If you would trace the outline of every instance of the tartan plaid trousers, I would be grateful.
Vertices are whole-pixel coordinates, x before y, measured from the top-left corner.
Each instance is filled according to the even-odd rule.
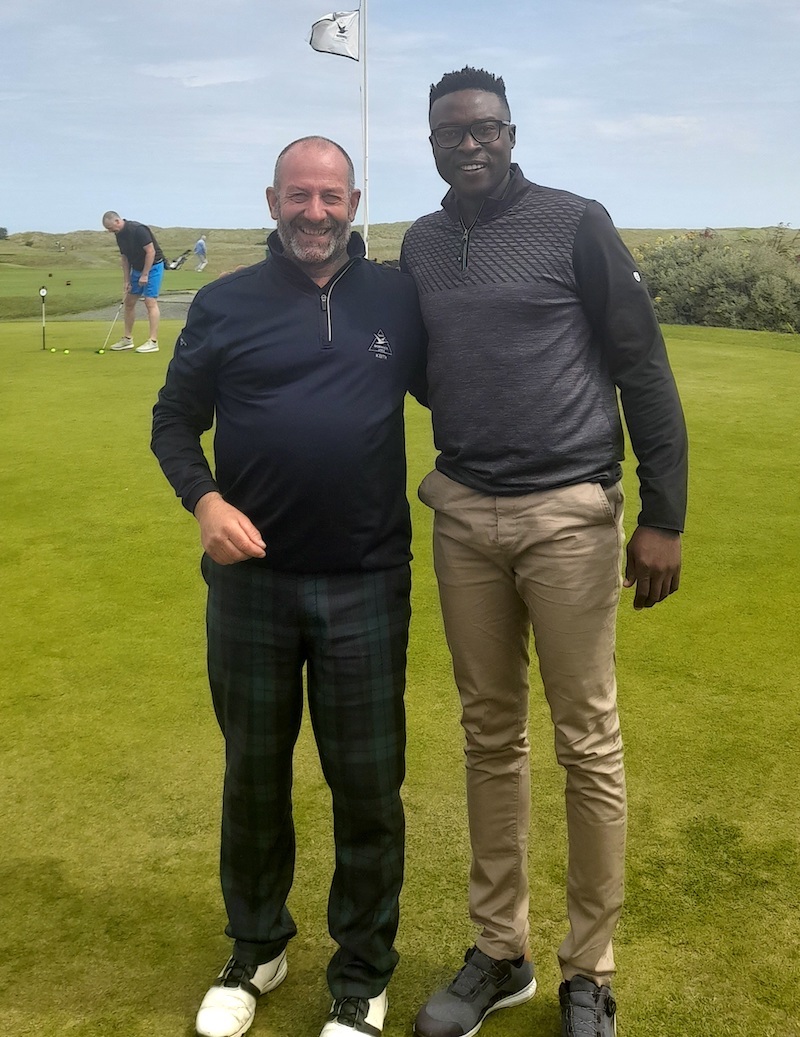
[[[221,848],[221,882],[236,959],[255,965],[274,958],[297,932],[286,902],[293,881],[295,842],[291,800],[293,751],[300,727],[303,705],[302,669],[306,667],[309,710],[324,775],[332,793],[336,861],[328,905],[329,932],[339,947],[328,966],[328,982],[333,996],[375,996],[385,987],[399,958],[393,946],[399,919],[398,899],[403,877],[404,819],[400,790],[404,775],[405,730],[404,689],[410,606],[410,566],[378,571],[322,575],[280,573],[248,562],[223,567],[204,555],[201,568],[208,587],[207,621],[209,678],[214,707],[226,745]]]

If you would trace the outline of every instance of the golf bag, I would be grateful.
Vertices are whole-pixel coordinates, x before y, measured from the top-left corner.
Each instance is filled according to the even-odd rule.
[[[186,261],[192,250],[188,249],[175,259],[171,261],[165,260],[165,270],[175,270],[181,267]]]

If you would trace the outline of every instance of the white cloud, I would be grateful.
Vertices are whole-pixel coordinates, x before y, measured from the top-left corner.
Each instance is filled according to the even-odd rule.
[[[687,5],[687,0],[654,0],[654,2],[643,3],[638,8],[638,14],[659,22],[674,21],[685,18],[697,13],[692,7]]]
[[[796,25],[800,24],[800,9],[797,4],[796,0],[765,0],[768,7],[772,9],[779,15],[785,16],[786,20]]]
[[[660,115],[641,113],[626,118],[594,120],[591,125],[596,135],[602,138],[618,141],[626,141],[646,139],[651,141],[655,139],[686,143],[694,142],[700,138],[703,130],[703,121],[699,118],[690,116]]]
[[[240,146],[250,146],[268,139],[274,132],[274,124],[268,117],[240,114],[241,115],[213,116],[198,123],[198,128],[205,125],[208,138],[213,139],[217,148],[224,149]],[[200,145],[204,150],[205,144],[200,137]],[[215,153],[215,161],[219,157]]]
[[[189,88],[194,88],[255,81],[266,77],[265,61],[252,58],[244,58],[230,59],[220,58],[207,61],[195,60],[138,66],[136,71],[145,76],[157,78],[177,80]]]

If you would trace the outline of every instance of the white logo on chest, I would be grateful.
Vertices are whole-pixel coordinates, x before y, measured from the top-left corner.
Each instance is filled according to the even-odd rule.
[[[384,360],[393,355],[393,351],[389,342],[382,330],[379,330],[374,336],[371,346],[369,347],[369,351],[373,352],[377,359]]]

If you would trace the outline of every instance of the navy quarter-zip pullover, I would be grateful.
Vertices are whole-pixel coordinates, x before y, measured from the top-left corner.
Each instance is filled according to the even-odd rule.
[[[407,390],[424,401],[425,333],[412,277],[365,260],[360,235],[351,235],[348,264],[321,289],[284,253],[276,233],[272,232],[267,260],[224,277],[200,290],[192,304],[153,413],[152,448],[174,490],[190,512],[205,493],[217,490],[256,525],[266,544],[266,558],[247,561],[282,571],[319,573],[373,570],[404,564],[410,559],[410,520],[407,500],[403,410]],[[200,436],[214,424],[214,476],[200,444]]]

